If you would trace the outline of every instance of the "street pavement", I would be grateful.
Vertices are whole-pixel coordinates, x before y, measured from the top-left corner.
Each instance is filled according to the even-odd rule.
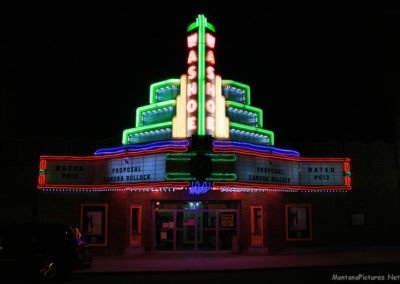
[[[148,272],[183,271],[238,270],[278,268],[329,266],[384,264],[393,265],[399,264],[399,268],[398,272],[400,275],[400,246],[370,246],[368,247],[322,248],[308,248],[304,249],[298,248],[286,249],[272,255],[268,254],[261,254],[245,252],[240,253],[224,252],[145,252],[140,254],[123,257],[98,257],[94,256],[92,267],[77,271],[77,273],[101,273],[124,272]]]

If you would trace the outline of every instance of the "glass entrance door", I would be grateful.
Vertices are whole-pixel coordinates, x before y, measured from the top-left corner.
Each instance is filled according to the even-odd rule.
[[[165,211],[156,212],[155,217],[155,250],[175,250],[175,229],[174,231],[175,223],[175,216],[174,211],[169,210]]]
[[[157,208],[153,211],[155,219],[155,250],[174,250],[185,251],[200,250],[204,251],[227,250],[232,250],[232,240],[238,236],[238,222],[237,209],[201,208],[187,209],[174,205],[182,208],[176,209],[169,208],[167,209]]]
[[[176,242],[176,250],[194,250],[196,245],[197,240],[196,235],[197,230],[196,225],[197,212],[189,211],[176,211],[177,219]]]
[[[199,231],[198,250],[217,250],[217,211],[204,211],[199,213],[199,221],[197,225],[198,231]]]

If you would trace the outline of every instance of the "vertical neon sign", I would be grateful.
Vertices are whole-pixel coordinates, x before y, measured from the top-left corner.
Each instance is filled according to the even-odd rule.
[[[206,66],[206,87],[205,91],[206,102],[205,106],[206,114],[206,119],[205,123],[206,129],[206,134],[214,136],[215,130],[215,112],[216,108],[215,101],[216,92],[215,83],[215,53],[214,51],[216,39],[215,36],[208,32],[207,32],[205,37],[206,41],[206,56],[205,60]]]
[[[187,118],[187,135],[188,137],[194,134],[203,135],[210,135],[214,136],[215,130],[215,96],[216,92],[215,83],[215,47],[216,39],[215,34],[215,29],[211,24],[207,23],[206,19],[203,15],[199,15],[195,23],[189,26],[188,30],[187,43],[188,52],[187,61],[187,102],[186,106]]]
[[[196,49],[198,45],[198,33],[196,32],[188,35],[187,39],[188,55],[187,62],[188,66],[187,73],[188,74],[187,81],[188,79],[187,88],[187,104],[186,108],[187,114],[187,136],[192,136],[190,135],[196,134],[198,127],[198,119],[197,114],[198,108],[198,87],[197,83],[198,75],[198,67],[197,69],[198,61],[198,53]]]

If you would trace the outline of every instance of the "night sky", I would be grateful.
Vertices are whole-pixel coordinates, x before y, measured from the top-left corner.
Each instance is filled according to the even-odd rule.
[[[81,137],[105,138],[110,137],[120,140],[124,129],[134,127],[136,108],[149,103],[149,85],[163,80],[180,77],[186,70],[186,50],[185,43],[186,29],[201,13],[216,27],[217,43],[216,72],[224,78],[250,85],[252,105],[264,109],[264,128],[275,132],[276,146],[294,144],[303,140],[326,141],[333,140],[345,142],[356,140],[364,142],[384,141],[394,143],[393,94],[392,82],[399,62],[399,7],[389,6],[385,1],[273,1],[245,6],[230,5],[217,8],[200,1],[189,1],[190,7],[183,6],[181,1],[168,2],[168,6],[158,7],[152,2],[151,8],[136,1],[100,1],[83,4],[78,1],[43,1],[25,2],[12,1],[2,3],[1,16],[4,21],[1,46],[1,86],[3,130],[17,137],[53,138],[58,137],[72,138]]]

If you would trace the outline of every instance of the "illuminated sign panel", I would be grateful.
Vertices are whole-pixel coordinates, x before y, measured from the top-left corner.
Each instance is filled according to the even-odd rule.
[[[236,166],[237,181],[254,183],[281,184],[307,186],[341,186],[345,185],[344,162],[318,161],[295,161],[271,158],[264,158],[253,156],[238,155]]]
[[[187,79],[186,94],[187,98],[186,102],[187,124],[186,135],[189,137],[195,134],[202,135],[210,135],[214,136],[215,130],[216,92],[215,53],[216,37],[214,33],[210,30],[205,17],[199,17],[196,23],[196,28],[187,35],[187,47],[188,51],[187,60]]]
[[[78,184],[108,184],[131,183],[164,181],[166,168],[165,163],[165,153],[153,154],[140,156],[116,158],[100,160],[48,160],[46,171],[46,184],[69,184],[73,185]]]
[[[206,99],[205,105],[206,113],[206,119],[205,123],[206,127],[206,133],[209,135],[214,136],[215,130],[215,116],[216,104],[215,100],[216,94],[215,77],[216,79],[215,68],[215,52],[214,50],[216,41],[216,37],[211,32],[207,32],[205,37],[206,45],[206,56],[205,60],[206,64],[206,87],[205,91]]]
[[[187,59],[188,68],[187,73],[188,74],[187,81],[188,79],[187,86],[187,135],[190,136],[197,133],[198,125],[198,81],[197,83],[198,75],[198,53],[196,48],[198,47],[198,32],[187,35],[188,58]]]
[[[300,162],[300,185],[321,185],[325,186],[338,185],[345,185],[344,176],[344,162]]]
[[[236,170],[237,177],[237,181],[257,183],[279,184],[298,185],[299,181],[298,162],[292,161],[282,160],[270,158],[264,158],[253,156],[237,155]]]
[[[93,184],[95,175],[95,166],[94,161],[88,160],[48,160],[46,170],[46,184]]]

